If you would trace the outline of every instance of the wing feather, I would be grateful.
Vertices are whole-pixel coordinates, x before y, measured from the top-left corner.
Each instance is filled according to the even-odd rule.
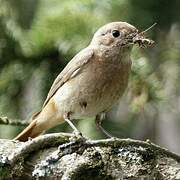
[[[69,62],[63,70],[57,77],[52,85],[45,101],[43,105],[44,108],[46,105],[53,96],[61,86],[69,80],[77,75],[83,67],[83,66],[89,62],[93,55],[94,54],[92,49],[86,48],[81,51]]]

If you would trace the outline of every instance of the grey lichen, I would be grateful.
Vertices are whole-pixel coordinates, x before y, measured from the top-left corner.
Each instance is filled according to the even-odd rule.
[[[42,136],[28,141],[24,143],[10,140],[0,140],[1,144],[0,151],[0,173],[0,179],[4,179],[8,178],[19,179],[23,178],[30,179],[60,179],[64,180],[79,179],[121,179],[147,179],[145,178],[154,179],[163,179],[167,180],[174,179],[180,179],[180,157],[173,153],[150,142],[146,142],[128,139],[119,139],[115,138],[102,140],[90,140],[80,137],[74,137],[72,134],[58,133],[56,134],[51,134]]]

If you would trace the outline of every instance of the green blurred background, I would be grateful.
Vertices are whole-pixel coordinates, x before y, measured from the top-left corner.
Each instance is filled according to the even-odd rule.
[[[0,116],[6,116],[12,119],[20,119],[25,120],[29,119],[32,114],[40,109],[51,85],[54,79],[68,62],[78,51],[87,46],[91,39],[93,34],[100,26],[112,21],[127,21],[142,31],[157,21],[157,25],[146,35],[156,41],[156,45],[148,49],[141,49],[134,47],[132,53],[133,66],[128,88],[118,105],[109,112],[103,122],[103,126],[115,136],[124,138],[149,139],[180,154],[180,82],[180,0],[150,0],[146,1],[142,0],[105,0],[101,1],[95,0],[19,0],[0,0]],[[96,130],[95,124],[93,119],[76,120],[75,123],[84,135],[94,139],[103,138],[104,136]],[[10,126],[0,125],[0,138],[13,138],[23,127]],[[66,123],[48,131],[53,132],[65,131],[68,132],[72,131]]]

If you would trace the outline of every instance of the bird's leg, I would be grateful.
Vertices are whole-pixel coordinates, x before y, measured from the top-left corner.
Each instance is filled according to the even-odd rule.
[[[77,136],[82,136],[82,134],[75,126],[72,122],[72,119],[70,117],[70,113],[66,113],[68,114],[64,115],[64,119],[74,131],[73,133]]]
[[[95,121],[97,129],[103,133],[106,137],[110,138],[114,137],[104,129],[101,125],[101,123],[104,117],[104,113],[103,113],[101,114],[96,115]]]

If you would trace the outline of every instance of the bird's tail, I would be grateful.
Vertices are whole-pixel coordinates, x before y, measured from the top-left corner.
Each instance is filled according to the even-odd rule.
[[[13,139],[16,140],[23,141],[23,142],[27,141],[29,137],[33,138],[38,136],[39,135],[44,131],[40,129],[38,131],[36,130],[37,126],[36,128],[37,124],[37,120],[36,116],[37,117],[39,113],[36,115],[36,114],[31,118],[32,120],[30,124],[20,133]]]
[[[64,122],[64,120],[63,116],[61,117],[56,115],[58,114],[54,103],[53,101],[50,101],[44,109],[38,113],[37,113],[31,118],[32,120],[30,124],[19,134],[13,139],[16,140],[23,141],[23,142],[27,141],[29,137],[34,138],[41,134],[46,130],[55,126],[60,123]]]

